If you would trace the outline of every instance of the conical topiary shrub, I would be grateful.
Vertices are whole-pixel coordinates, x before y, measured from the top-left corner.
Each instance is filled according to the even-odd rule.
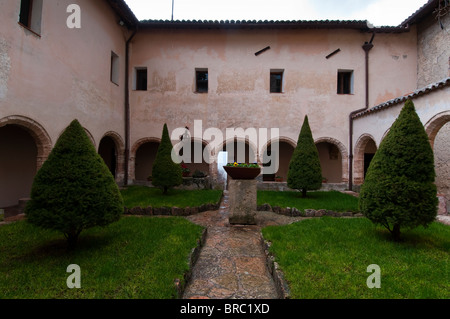
[[[50,155],[36,175],[31,189],[31,201],[26,205],[25,213],[30,223],[47,229],[52,229],[62,232],[67,239],[69,248],[74,248],[80,233],[84,229],[96,226],[104,226],[118,220],[123,212],[123,199],[111,173],[91,142],[85,131],[77,120],[74,120],[65,130],[58,140]]]
[[[322,174],[318,151],[313,139],[309,124],[308,117],[305,116],[296,147],[292,156],[289,166],[287,181],[288,188],[302,190],[302,197],[306,197],[308,190],[316,190],[321,188],[322,184]]]
[[[435,176],[433,152],[424,128],[415,110],[412,100],[407,100],[401,112],[383,141],[370,164],[365,181],[361,188],[359,204],[361,212],[374,223],[383,225],[391,232],[395,240],[400,240],[400,228],[413,228],[421,225],[426,226],[435,220],[437,213],[437,191],[434,182]]]
[[[172,150],[173,146],[170,139],[167,126],[168,125],[164,124],[162,135],[161,142],[158,148],[157,153],[155,160],[153,164],[152,173],[152,184],[157,187],[159,187],[163,190],[163,194],[166,194],[169,189],[182,184],[182,169],[180,165],[175,163],[172,159]]]

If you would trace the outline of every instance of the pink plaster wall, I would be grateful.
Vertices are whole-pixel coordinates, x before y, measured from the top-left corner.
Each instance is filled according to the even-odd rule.
[[[148,91],[131,91],[130,99],[132,118],[131,144],[144,137],[159,137],[164,123],[168,124],[169,130],[187,125],[192,127],[194,120],[203,120],[203,128],[217,127],[223,130],[229,127],[279,127],[281,136],[296,140],[304,117],[308,115],[314,138],[333,137],[348,147],[348,115],[352,111],[365,106],[365,57],[362,46],[372,35],[353,30],[274,30],[264,29],[242,30],[189,30],[173,29],[169,30],[141,30],[132,43],[132,57],[130,67],[130,81],[132,81],[133,67],[148,67]],[[370,54],[370,104],[414,90],[416,83],[417,55],[415,31],[398,34],[377,34],[374,40],[374,48]],[[354,95],[337,95],[337,69],[354,69]],[[284,69],[284,92],[279,94],[269,93],[269,75],[271,69]],[[195,68],[209,68],[209,92],[205,94],[195,93]],[[339,47],[341,52],[328,59],[324,58]],[[267,46],[272,48],[258,56],[253,54]]]
[[[17,23],[20,10],[20,1],[0,1],[0,18],[3,26],[0,31],[0,56],[4,65],[0,71],[3,82],[0,98],[0,118],[12,115],[20,115],[29,117],[41,124],[48,132],[54,144],[65,127],[76,117],[91,134],[98,145],[101,137],[108,131],[114,131],[122,135],[124,131],[123,117],[125,54],[124,35],[122,29],[117,23],[118,19],[105,1],[75,0],[61,0],[57,1],[44,1],[42,13],[41,36],[37,36]],[[68,4],[78,4],[81,9],[81,29],[69,29],[65,23],[69,15],[66,11]],[[119,86],[110,82],[110,60],[111,50],[119,56],[121,65]]]

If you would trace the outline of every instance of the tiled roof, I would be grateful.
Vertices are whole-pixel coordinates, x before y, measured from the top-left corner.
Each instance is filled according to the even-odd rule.
[[[129,27],[133,27],[139,24],[138,20],[132,11],[128,6],[124,0],[106,0],[113,9],[120,17],[123,22]]]
[[[420,22],[422,19],[432,13],[434,9],[438,6],[440,0],[430,0],[420,8],[399,25],[401,26],[405,26]]]
[[[128,27],[141,26],[147,28],[213,28],[217,29],[234,28],[251,28],[304,29],[356,29],[367,32],[390,33],[396,33],[408,31],[408,26],[418,22],[431,13],[441,0],[430,0],[398,26],[381,26],[373,27],[365,20],[274,20],[223,20],[219,21],[215,20],[143,20],[139,21],[124,0],[106,0],[110,5]]]
[[[397,104],[405,102],[408,99],[412,99],[432,92],[447,86],[450,86],[450,76],[440,81],[429,85],[423,88],[417,90],[409,94],[396,98],[390,100],[368,109],[353,115],[353,118],[356,118],[371,114],[388,108]]]
[[[372,27],[367,20],[274,20],[220,20],[173,20],[140,20],[140,26],[146,28],[187,28],[204,29],[241,29],[245,28],[249,29],[256,28],[283,29],[354,29],[371,32],[404,32],[409,30],[404,27],[390,27],[386,26],[380,27]]]

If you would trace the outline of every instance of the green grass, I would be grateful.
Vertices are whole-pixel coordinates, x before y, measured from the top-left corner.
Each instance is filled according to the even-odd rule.
[[[201,235],[202,227],[193,224],[184,219],[175,217],[163,218],[151,218],[123,217],[121,220],[104,228],[94,228],[82,232],[76,250],[71,252],[67,252],[65,238],[58,233],[37,228],[24,221],[18,222],[0,227],[0,298],[16,298],[20,299],[49,298],[64,299],[68,298],[133,299],[168,299],[177,297],[173,281],[177,278],[183,280],[183,275],[188,269],[188,257]],[[78,264],[81,269],[81,289],[68,289],[66,282],[71,273],[65,272],[70,264]]]
[[[142,186],[129,186],[129,187],[121,191],[125,207],[131,208],[132,207],[165,207],[163,206],[184,208],[189,207],[197,207],[205,204],[212,203],[214,204],[219,202],[222,195],[222,190],[185,190],[175,189],[169,190],[167,195],[163,195],[161,190],[158,188],[153,188]]]
[[[348,219],[326,217],[307,220],[285,226],[271,226],[263,229],[264,238],[272,242],[271,250],[284,273],[290,287],[292,298],[309,298],[324,299],[339,298],[346,299],[375,298],[379,299],[450,298],[450,227],[439,223],[433,223],[427,228],[420,227],[403,233],[401,242],[393,242],[389,232],[383,228],[376,227],[368,220],[364,218]],[[372,273],[367,272],[367,267],[372,264],[379,265],[381,272],[381,288],[368,289],[366,280]]]
[[[308,209],[313,209],[317,210],[322,209],[331,210],[337,212],[354,212],[358,211],[358,198],[350,195],[335,191],[329,191],[307,192],[307,198],[302,198],[300,192],[286,191],[282,192],[276,191],[258,191],[258,197],[257,201],[259,206],[260,205],[267,203],[272,206],[278,206],[284,208],[289,207],[293,208],[294,207],[301,211]]]

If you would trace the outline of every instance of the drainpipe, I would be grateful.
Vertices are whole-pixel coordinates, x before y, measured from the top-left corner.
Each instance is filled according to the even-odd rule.
[[[125,152],[124,157],[125,155],[124,162],[124,186],[128,186],[128,178],[129,178],[128,174],[130,150],[130,115],[129,92],[129,44],[136,34],[138,30],[137,25],[129,39],[126,42],[126,46],[125,69]]]
[[[373,34],[371,39],[369,42],[365,42],[362,48],[365,52],[365,107],[351,112],[349,115],[349,180],[348,189],[351,190],[353,189],[353,116],[358,113],[365,110],[369,108],[369,51],[375,46],[372,44],[375,34]]]

